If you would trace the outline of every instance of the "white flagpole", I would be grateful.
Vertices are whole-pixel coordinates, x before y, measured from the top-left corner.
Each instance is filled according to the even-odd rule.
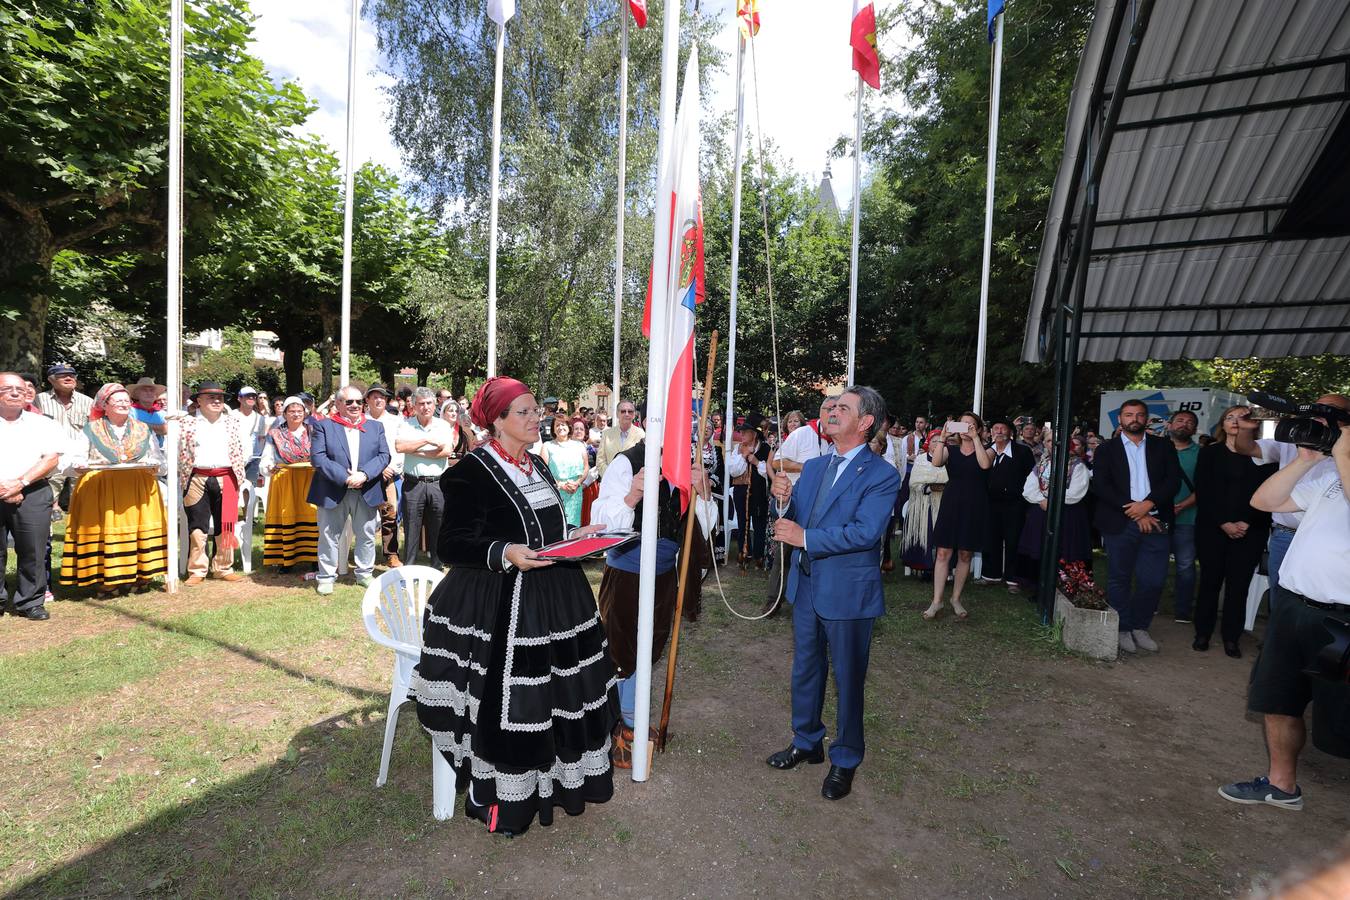
[[[354,199],[356,73],[357,61],[357,37],[359,21],[359,0],[352,0],[350,29],[346,121],[346,152],[344,182],[344,209],[340,341],[340,363],[339,388],[350,382],[350,353],[352,270],[352,242]]]
[[[488,328],[487,377],[494,377],[497,373],[496,337],[497,333],[497,289],[496,270],[498,239],[498,210],[500,175],[501,113],[505,24],[499,22],[497,29],[495,69],[491,177],[489,228],[489,255],[487,324]]]
[[[626,191],[626,152],[628,89],[627,80],[628,58],[629,11],[625,3],[620,3],[621,31],[621,50],[619,74],[618,174],[617,191],[616,254],[614,286],[614,320],[611,395],[612,404],[609,411],[611,415],[616,415],[620,397],[620,371],[621,329],[624,269],[624,242]]]
[[[641,526],[640,573],[637,634],[634,733],[632,777],[635,782],[645,782],[649,775],[648,754],[651,693],[651,651],[654,639],[654,603],[658,533],[659,489],[668,374],[667,299],[671,246],[670,224],[672,197],[662,187],[662,176],[670,162],[674,137],[675,97],[678,64],[680,0],[667,0],[664,11],[659,109],[657,200],[654,222],[653,281],[651,309],[644,473],[644,496],[653,500],[644,504]],[[676,410],[675,415],[688,415],[688,410]]]
[[[982,414],[987,345],[988,305],[990,283],[995,180],[1001,81],[1001,65],[1004,19],[1004,14],[1000,13],[996,20],[996,31],[993,52],[987,159],[984,234],[974,391],[972,409],[978,415]]]
[[[853,385],[855,377],[857,297],[859,258],[861,156],[861,142],[864,84],[860,73],[857,78],[857,90],[855,122],[855,149],[853,170],[852,235],[848,323],[846,384]]]
[[[169,105],[167,253],[166,370],[166,412],[172,414],[180,409],[182,390],[181,341],[182,203],[183,135],[183,66],[184,0],[171,0],[170,94]],[[167,561],[166,588],[169,593],[177,593],[179,581],[179,524],[180,498],[178,460],[178,421],[171,416],[168,420],[165,444],[166,464],[166,495]]]
[[[736,120],[734,144],[730,293],[730,316],[728,354],[727,398],[723,421],[724,473],[734,448],[730,438],[734,422],[734,397],[737,333],[738,280],[743,156],[744,108],[743,68],[747,41],[743,34],[739,39],[736,67]],[[722,521],[727,524],[730,520],[732,491],[729,483],[723,485]],[[723,532],[725,553],[730,554],[731,528],[724,527]],[[747,523],[741,523],[741,528],[745,529]]]

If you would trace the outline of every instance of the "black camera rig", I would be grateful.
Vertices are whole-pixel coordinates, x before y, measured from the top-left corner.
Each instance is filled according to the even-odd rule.
[[[1274,440],[1284,443],[1290,443],[1328,454],[1340,436],[1340,424],[1350,425],[1350,412],[1322,403],[1296,403],[1280,396],[1264,392],[1254,391],[1249,394],[1251,402],[1286,415],[1275,424]]]

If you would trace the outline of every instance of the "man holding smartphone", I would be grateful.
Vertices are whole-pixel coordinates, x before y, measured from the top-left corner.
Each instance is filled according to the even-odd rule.
[[[1103,536],[1108,562],[1107,602],[1119,613],[1119,646],[1122,652],[1133,653],[1138,649],[1154,652],[1159,648],[1148,633],[1167,574],[1170,552],[1170,531],[1174,521],[1174,500],[1181,482],[1181,468],[1171,440],[1147,434],[1148,408],[1141,400],[1126,400],[1119,409],[1120,436],[1101,445],[1096,455],[1091,489],[1098,498],[1094,523]]]

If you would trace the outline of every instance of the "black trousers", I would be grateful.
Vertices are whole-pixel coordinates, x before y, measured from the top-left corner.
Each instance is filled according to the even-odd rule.
[[[1196,537],[1197,555],[1201,569],[1194,616],[1196,637],[1207,639],[1212,636],[1219,613],[1219,599],[1221,588],[1223,593],[1222,619],[1219,625],[1222,638],[1225,642],[1236,642],[1241,637],[1245,620],[1247,596],[1251,580],[1266,544],[1267,531],[1249,531],[1245,537],[1234,541],[1216,527],[1199,526]]]
[[[405,563],[411,564],[416,561],[421,551],[421,533],[425,526],[427,551],[430,557],[430,565],[434,568],[440,568],[442,564],[438,557],[438,538],[444,515],[444,495],[437,481],[423,482],[414,477],[404,475],[403,516],[405,529],[404,552],[402,558]]]
[[[748,485],[735,485],[733,489],[733,501],[739,527],[733,531],[732,537],[745,552],[746,559],[752,561],[761,559],[765,553],[767,522],[766,512],[757,499],[748,512],[746,508]],[[749,544],[747,549],[746,542],[747,524],[748,522]]]
[[[1017,550],[1027,512],[1027,502],[1021,498],[1009,499],[991,499],[989,506],[989,526],[987,543],[983,551],[982,577],[991,580],[1012,579],[1017,573]]]
[[[45,481],[27,488],[19,505],[0,501],[0,605],[11,605],[20,611],[41,607],[49,584],[49,574],[45,556],[50,539],[53,492],[49,484]],[[6,590],[3,574],[8,561],[8,543],[12,536],[17,558],[16,588],[12,595]]]
[[[200,531],[207,535],[219,535],[221,531],[222,515],[222,491],[219,478],[213,476],[205,478],[203,495],[194,505],[184,507],[189,532]]]

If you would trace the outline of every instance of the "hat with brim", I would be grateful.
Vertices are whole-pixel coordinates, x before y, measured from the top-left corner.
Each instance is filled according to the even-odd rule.
[[[153,389],[156,395],[166,392],[168,388],[164,385],[155,383],[152,378],[147,376],[141,378],[136,382],[127,386],[128,392],[134,396],[148,388]]]
[[[191,400],[196,400],[200,396],[204,394],[215,394],[219,395],[223,398],[226,393],[222,385],[213,381],[205,381],[198,384],[190,396]]]
[[[237,393],[237,397],[253,396],[257,396],[257,390],[249,386],[243,386]]]
[[[47,377],[65,376],[66,375],[74,376],[78,374],[72,366],[62,363],[58,363],[49,367],[46,372]]]
[[[365,396],[368,397],[372,394],[382,394],[387,400],[393,397],[392,392],[381,383],[378,382],[371,385],[365,392]]]

